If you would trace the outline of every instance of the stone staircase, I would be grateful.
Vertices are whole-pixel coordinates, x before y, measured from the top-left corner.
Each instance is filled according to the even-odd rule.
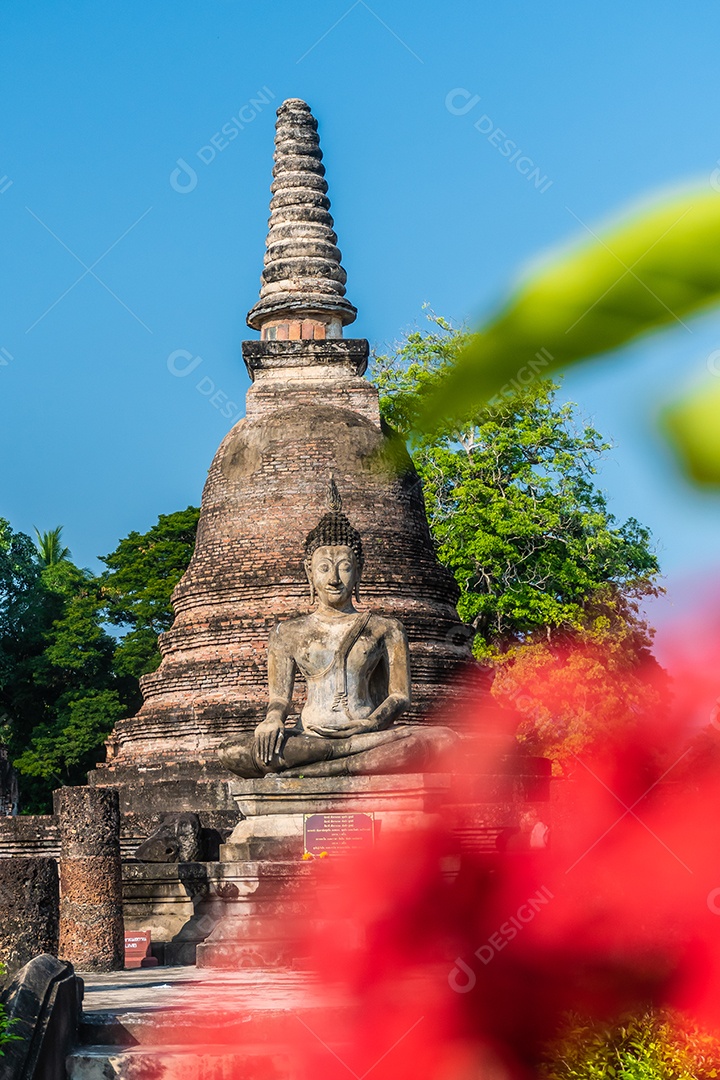
[[[59,858],[60,848],[60,836],[57,818],[51,815],[21,815],[13,817],[0,817],[0,858],[35,857],[39,856]]]
[[[327,1032],[340,1026],[345,1008],[336,995],[320,989],[312,974],[288,970],[201,973],[195,968],[156,969],[95,976],[88,980],[79,1043],[67,1060],[67,1080],[287,1080],[301,1080],[314,1054],[330,1063],[333,1054],[342,1055],[342,1045],[327,1046]]]

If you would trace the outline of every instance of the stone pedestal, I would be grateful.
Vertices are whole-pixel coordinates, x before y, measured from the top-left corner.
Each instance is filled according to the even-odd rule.
[[[283,858],[300,859],[304,853],[303,832],[304,816],[313,814],[354,813],[373,814],[375,823],[375,840],[386,830],[420,828],[435,820],[440,807],[447,802],[452,777],[444,774],[399,774],[380,776],[322,777],[309,779],[269,776],[259,780],[237,780],[229,783],[229,790],[243,818],[220,850],[221,861],[263,860]]]
[[[273,966],[301,962],[304,948],[298,928],[321,928],[329,906],[318,900],[318,865],[304,861],[304,815],[331,814],[372,814],[376,842],[394,830],[419,830],[443,819],[456,833],[459,848],[499,855],[503,836],[519,833],[519,825],[529,809],[546,820],[549,791],[549,762],[535,758],[511,758],[493,774],[462,776],[434,773],[356,777],[288,778],[276,775],[257,780],[235,780],[228,787],[243,818],[220,850],[221,862],[213,866],[209,892],[222,901],[212,912],[217,922],[205,940],[197,946],[197,964],[203,967]],[[337,914],[327,924],[338,933]],[[352,925],[343,926],[343,933],[354,933]]]
[[[436,819],[440,807],[447,799],[451,778],[440,774],[407,774],[399,775],[356,777],[290,778],[270,776],[257,780],[234,780],[228,788],[243,818],[220,850],[221,861],[213,891],[225,899],[221,917],[207,939],[197,947],[197,964],[203,967],[273,966],[301,961],[304,947],[297,928],[319,927],[324,917],[317,901],[317,868],[304,861],[304,815],[361,813],[374,816],[375,839],[393,829],[419,829]]]
[[[118,795],[114,789],[62,788],[55,793],[55,810],[59,818],[61,839],[60,870],[60,954],[63,959],[71,961],[78,971],[105,971],[122,969],[124,965],[124,938],[122,908],[122,886],[119,835],[120,829]]]

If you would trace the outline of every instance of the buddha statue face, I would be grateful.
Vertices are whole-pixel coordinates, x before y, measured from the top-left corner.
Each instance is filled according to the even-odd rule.
[[[318,598],[320,606],[337,610],[352,609],[352,598],[359,584],[359,568],[355,554],[349,546],[339,545],[318,546],[305,566],[311,586],[311,599]]]

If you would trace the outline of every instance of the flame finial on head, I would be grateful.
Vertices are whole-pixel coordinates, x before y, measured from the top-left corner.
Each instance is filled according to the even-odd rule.
[[[330,511],[338,513],[342,511],[342,499],[333,475],[331,474],[328,485],[327,498],[327,504]]]
[[[308,535],[305,542],[305,558],[308,563],[316,549],[327,546],[347,546],[353,551],[360,571],[362,571],[364,559],[361,536],[342,511],[342,498],[333,476],[331,475],[327,491],[327,503],[329,508],[312,531]]]

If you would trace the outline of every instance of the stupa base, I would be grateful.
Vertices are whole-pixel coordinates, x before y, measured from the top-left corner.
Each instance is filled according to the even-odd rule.
[[[337,860],[353,858],[393,833],[427,829],[440,824],[450,825],[460,859],[464,850],[499,858],[509,837],[522,837],[522,821],[529,816],[548,822],[549,762],[533,757],[510,758],[496,773],[462,778],[442,772],[359,777],[292,778],[280,776],[231,781],[227,788],[242,818],[221,850],[217,873],[224,904],[216,925],[197,949],[197,964],[204,967],[272,966],[305,963],[312,952],[311,940],[324,931],[354,935],[356,928],[339,918],[325,867]],[[451,877],[458,872],[459,859],[449,860],[446,871]]]

